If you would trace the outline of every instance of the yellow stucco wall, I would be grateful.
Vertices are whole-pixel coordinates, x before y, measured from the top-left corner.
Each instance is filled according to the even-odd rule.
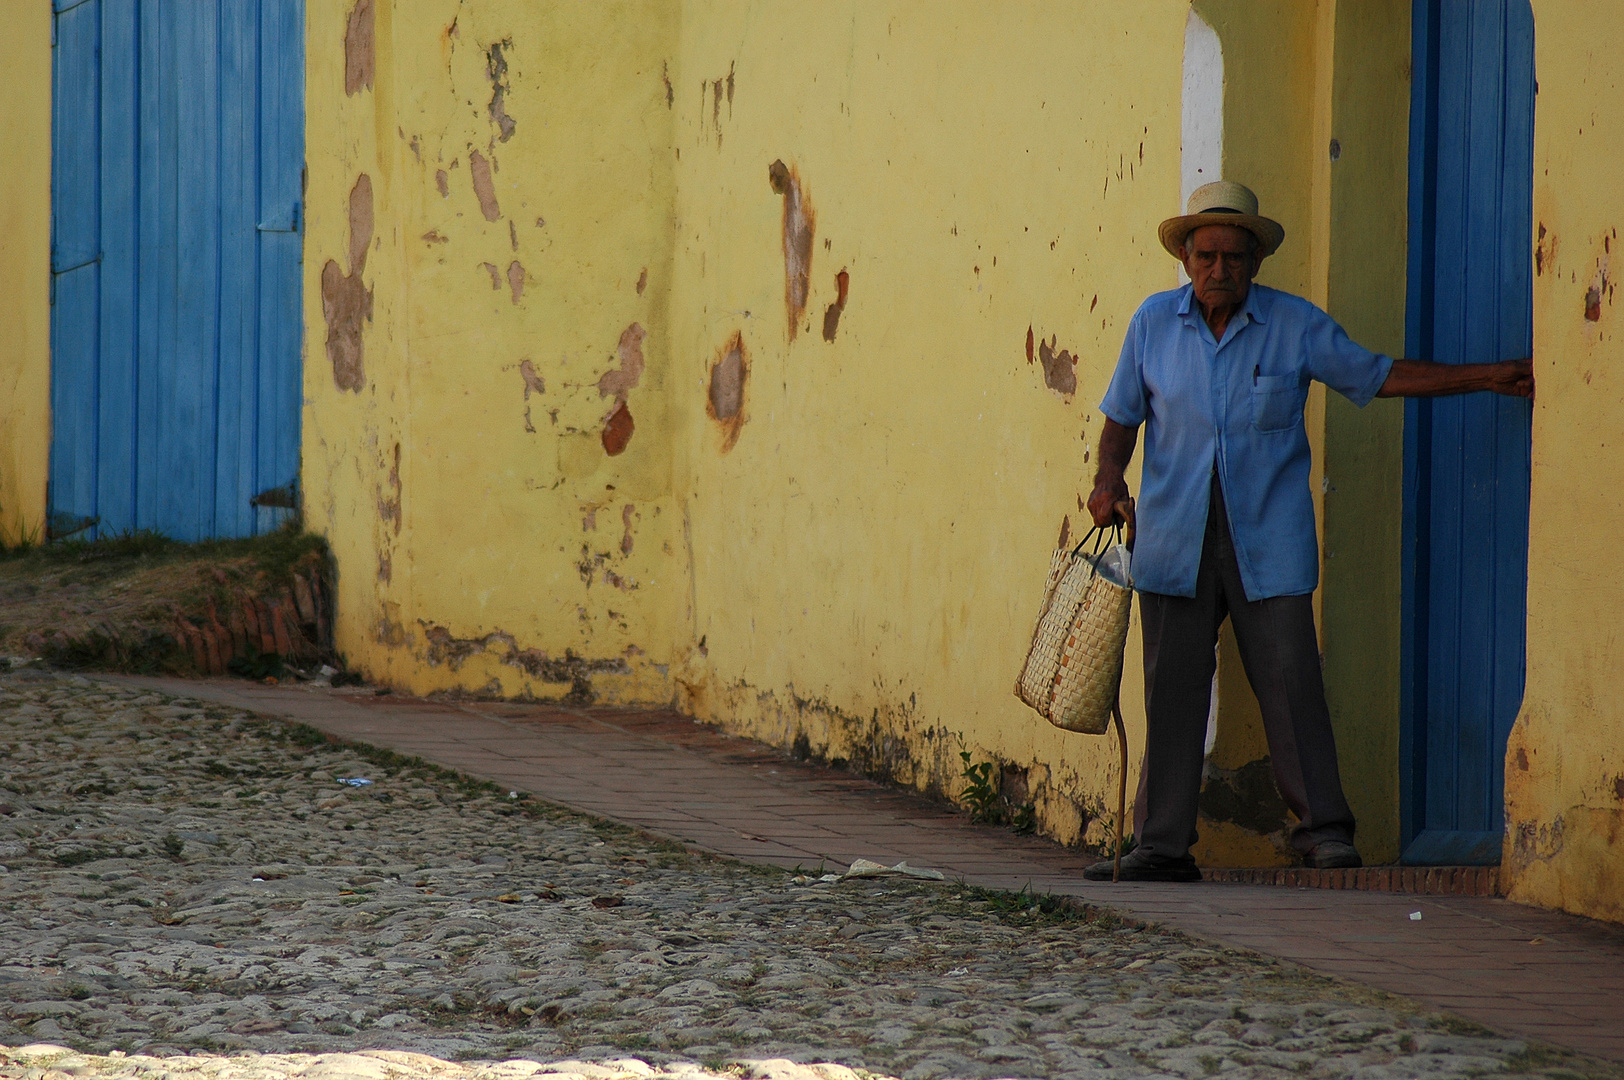
[[[0,143],[6,150],[0,161],[0,339],[0,545],[44,538],[50,433],[49,386],[49,338],[51,110],[51,12],[49,4],[28,4],[8,11],[6,34],[0,36],[0,72],[4,73],[5,92],[0,94]]]
[[[1624,219],[1616,192],[1619,148],[1624,145],[1624,117],[1602,104],[1616,97],[1624,80],[1624,29],[1578,0],[1536,0],[1535,237],[1534,338],[1537,390],[1534,418],[1529,575],[1528,664],[1525,698],[1508,746],[1506,867],[1512,899],[1624,922],[1624,700],[1619,691],[1624,652],[1618,629],[1624,605],[1624,579],[1616,552],[1624,521],[1624,458],[1619,441],[1624,425],[1624,342],[1610,265]]]
[[[675,38],[676,6],[650,1],[585,5],[310,0],[308,22],[309,223],[306,244],[305,474],[308,522],[332,540],[339,569],[339,649],[371,674],[417,693],[454,689],[509,696],[593,693],[599,700],[669,701],[670,624],[686,563],[665,416],[673,158],[667,64]],[[624,403],[609,440],[631,435],[608,452],[605,422]]]
[[[733,729],[948,793],[960,789],[959,737],[977,758],[1008,762],[1035,801],[1045,830],[1062,839],[1105,839],[1116,768],[1113,741],[1051,729],[1011,695],[1061,520],[1077,526],[1090,482],[1101,398],[1129,317],[1146,294],[1174,285],[1176,267],[1155,241],[1155,226],[1179,200],[1180,72],[1186,4],[1050,3],[1007,6],[844,2],[808,18],[796,5],[686,3],[677,73],[678,241],[672,310],[673,408],[694,557],[691,636],[702,643],[675,668],[681,706]],[[733,446],[705,409],[713,368],[737,334],[750,356],[741,427]],[[812,222],[808,302],[790,325],[784,216],[797,199]],[[1142,737],[1137,626],[1123,691],[1131,735]],[[849,299],[825,338],[840,273],[848,274]]]
[[[1324,394],[1321,627],[1326,688],[1347,797],[1358,821],[1357,840],[1367,863],[1396,863],[1400,852],[1399,785],[1401,550],[1404,404],[1398,400],[1375,400],[1360,410],[1335,393]],[[1397,357],[1404,355],[1405,336],[1410,74],[1410,0],[1344,0],[1336,5],[1334,62],[1328,136],[1337,140],[1339,158],[1330,162],[1328,137],[1315,147],[1317,159],[1328,164],[1326,309],[1365,347]]]

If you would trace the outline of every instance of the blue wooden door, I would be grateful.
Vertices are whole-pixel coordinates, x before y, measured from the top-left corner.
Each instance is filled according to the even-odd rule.
[[[1406,863],[1498,863],[1503,842],[1504,752],[1524,691],[1531,405],[1523,400],[1483,394],[1407,402],[1405,433],[1405,712],[1401,748]],[[1488,362],[1531,355],[1533,115],[1533,19],[1528,0],[1419,0],[1414,4],[1408,339],[1409,355],[1451,363]]]
[[[300,229],[303,162],[303,0],[54,0],[53,74],[52,445],[49,498],[51,535],[96,536],[150,528],[182,540],[251,535],[272,528],[289,513],[298,470],[301,387]]]

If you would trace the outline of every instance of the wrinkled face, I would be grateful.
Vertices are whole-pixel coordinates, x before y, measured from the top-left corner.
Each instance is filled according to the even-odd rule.
[[[1190,232],[1180,250],[1181,260],[1192,282],[1196,298],[1205,309],[1238,307],[1244,301],[1252,281],[1262,262],[1257,239],[1249,230],[1233,225],[1207,225]]]

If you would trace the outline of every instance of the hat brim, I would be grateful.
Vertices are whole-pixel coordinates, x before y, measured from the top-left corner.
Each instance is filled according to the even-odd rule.
[[[1229,225],[1246,229],[1259,240],[1261,256],[1271,256],[1284,241],[1284,229],[1277,221],[1259,216],[1230,213],[1202,213],[1175,217],[1162,221],[1157,233],[1165,249],[1176,258],[1190,233],[1199,228],[1209,225]]]

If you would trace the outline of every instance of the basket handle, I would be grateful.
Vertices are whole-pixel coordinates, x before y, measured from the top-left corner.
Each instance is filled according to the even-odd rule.
[[[1109,526],[1094,525],[1072,551],[1072,557],[1076,558],[1089,543],[1090,539],[1098,536],[1089,554],[1093,557],[1092,561],[1096,564],[1108,548],[1106,541],[1109,535],[1112,544],[1121,544],[1123,524],[1114,520]]]

